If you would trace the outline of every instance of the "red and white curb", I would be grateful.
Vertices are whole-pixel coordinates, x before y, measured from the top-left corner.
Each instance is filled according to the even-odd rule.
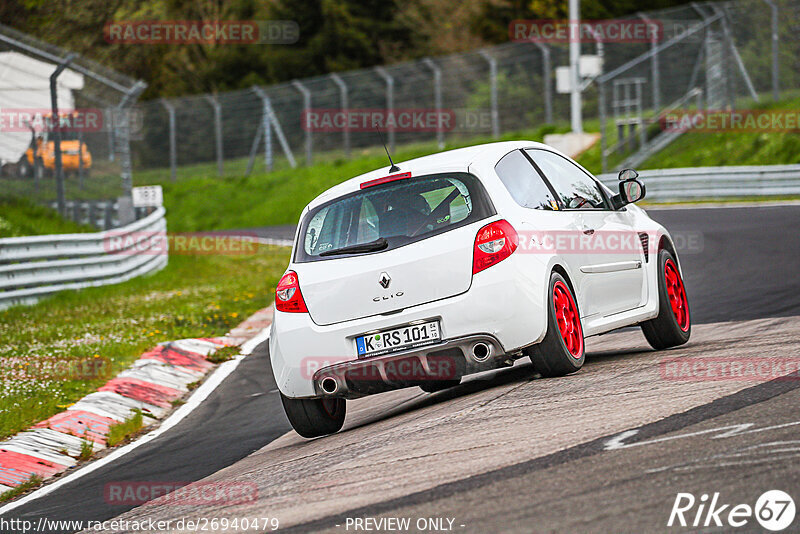
[[[137,409],[142,411],[145,426],[151,426],[170,412],[173,401],[182,397],[189,389],[189,385],[201,379],[215,366],[205,358],[224,346],[241,346],[248,355],[258,343],[267,338],[273,314],[272,306],[255,313],[222,338],[187,339],[164,343],[145,353],[128,368],[100,388],[61,412],[0,443],[0,494],[28,481],[35,475],[47,479],[59,474],[76,465],[85,442],[91,443],[95,452],[106,448],[106,439],[111,425],[126,420]],[[236,366],[228,366],[213,388]],[[213,389],[205,388],[202,397],[193,406],[202,401]],[[180,418],[185,417],[189,410],[183,410]]]

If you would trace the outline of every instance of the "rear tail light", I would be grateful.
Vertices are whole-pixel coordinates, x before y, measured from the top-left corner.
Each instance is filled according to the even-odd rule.
[[[307,308],[300,290],[298,275],[293,271],[289,271],[282,277],[277,286],[276,291],[275,306],[278,311],[294,313],[304,313],[308,312]]]
[[[518,234],[508,221],[504,220],[499,220],[482,227],[478,232],[475,240],[473,264],[473,275],[498,263],[511,255],[518,248]]]

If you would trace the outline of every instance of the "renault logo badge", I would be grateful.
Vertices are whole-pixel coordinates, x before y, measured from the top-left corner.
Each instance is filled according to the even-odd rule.
[[[382,272],[379,279],[379,283],[384,289],[388,289],[389,286],[391,282],[391,278],[390,277],[386,272]]]

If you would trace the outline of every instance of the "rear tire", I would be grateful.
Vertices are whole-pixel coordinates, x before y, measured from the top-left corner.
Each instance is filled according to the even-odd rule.
[[[306,438],[313,438],[335,433],[343,427],[346,411],[346,399],[338,398],[314,399],[295,399],[284,396],[281,392],[280,396],[284,410],[292,426],[299,435]]]
[[[538,344],[528,348],[526,352],[533,364],[535,370],[544,377],[554,377],[563,376],[578,371],[582,366],[585,360],[585,347],[580,317],[575,298],[566,281],[558,272],[552,272],[549,285],[547,314],[548,320],[547,332],[543,340]]]
[[[459,385],[461,381],[459,378],[455,380],[440,380],[428,381],[421,384],[419,386],[422,390],[429,393],[433,393],[454,387]]]
[[[691,332],[691,324],[689,304],[681,276],[674,258],[668,250],[662,249],[658,255],[658,284],[659,312],[657,317],[641,324],[642,330],[648,342],[654,349],[659,350],[684,344],[689,340]]]

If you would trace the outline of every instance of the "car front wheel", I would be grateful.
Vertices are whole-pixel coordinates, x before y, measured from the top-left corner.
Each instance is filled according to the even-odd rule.
[[[674,258],[668,250],[662,249],[658,256],[658,283],[659,311],[657,317],[641,324],[642,330],[648,342],[654,349],[659,350],[684,344],[688,341],[691,333],[691,325],[689,305],[681,275]]]
[[[281,399],[287,418],[297,433],[306,438],[313,438],[335,433],[343,427],[346,411],[346,399],[336,398],[314,399],[295,399],[284,396],[281,392]]]

